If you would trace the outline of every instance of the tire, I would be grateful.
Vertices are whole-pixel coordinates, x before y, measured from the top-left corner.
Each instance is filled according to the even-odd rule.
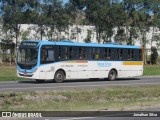
[[[64,72],[60,70],[56,72],[54,76],[54,80],[56,83],[60,83],[64,82],[65,76]]]
[[[111,69],[108,75],[108,79],[109,81],[113,81],[116,80],[117,74],[116,70],[112,69],[112,71]]]

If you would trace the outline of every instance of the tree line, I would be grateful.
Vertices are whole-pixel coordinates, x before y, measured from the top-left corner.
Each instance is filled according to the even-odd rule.
[[[39,33],[41,39],[42,39],[46,25],[50,29],[49,34],[50,38],[52,38],[54,32],[56,31],[60,32],[67,29],[69,25],[94,25],[96,30],[97,38],[97,43],[106,43],[111,42],[111,38],[113,37],[115,27],[117,31],[114,37],[115,42],[122,43],[130,45],[134,45],[134,39],[141,38],[139,40],[144,47],[146,47],[147,39],[147,32],[151,30],[153,31],[158,28],[160,28],[160,0],[70,0],[65,5],[62,0],[32,0],[34,1],[28,0],[0,0],[0,16],[1,14],[0,22],[1,24],[0,29],[2,30],[1,42],[1,49],[5,48],[4,53],[7,48],[5,46],[8,44],[16,48],[19,41],[20,31],[20,24],[34,24],[38,25],[38,29],[37,33]],[[153,42],[153,41],[157,41],[157,46],[160,46],[160,39],[159,35],[153,33],[151,40],[151,47]],[[88,36],[85,42],[90,42],[90,36]],[[13,43],[14,38],[16,41],[14,45],[14,41]]]

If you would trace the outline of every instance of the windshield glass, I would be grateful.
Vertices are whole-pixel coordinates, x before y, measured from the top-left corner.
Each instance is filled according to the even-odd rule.
[[[36,48],[27,48],[23,49],[25,48],[20,48],[18,52],[17,60],[17,64],[22,68],[24,68],[25,65],[27,68],[27,64],[29,68],[30,65],[31,68],[37,64],[38,54],[38,49]]]

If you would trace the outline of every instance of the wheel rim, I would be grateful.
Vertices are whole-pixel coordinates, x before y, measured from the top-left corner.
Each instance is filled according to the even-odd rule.
[[[62,80],[63,79],[63,75],[59,73],[57,75],[57,80]]]

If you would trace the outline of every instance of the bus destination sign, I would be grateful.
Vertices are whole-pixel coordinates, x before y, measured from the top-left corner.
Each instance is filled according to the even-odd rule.
[[[36,47],[38,44],[38,42],[23,42],[22,41],[21,46],[27,46],[30,47],[28,46],[32,47]]]

